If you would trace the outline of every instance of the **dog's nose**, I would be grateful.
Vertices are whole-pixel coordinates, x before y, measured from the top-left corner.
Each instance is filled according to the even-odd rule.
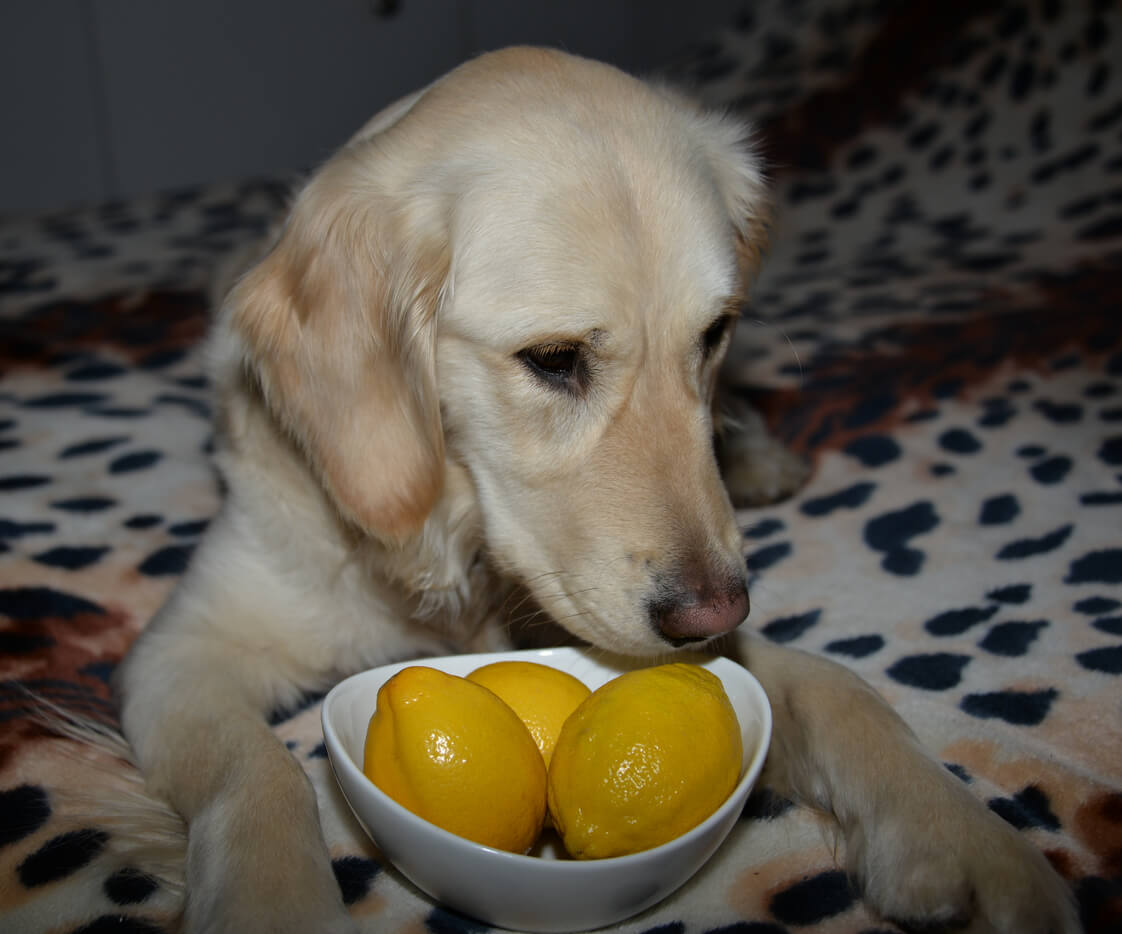
[[[674,592],[652,604],[651,609],[652,622],[664,638],[675,644],[703,640],[732,631],[747,617],[749,610],[749,599],[746,585],[742,578],[725,582],[718,586],[709,585],[675,588]]]

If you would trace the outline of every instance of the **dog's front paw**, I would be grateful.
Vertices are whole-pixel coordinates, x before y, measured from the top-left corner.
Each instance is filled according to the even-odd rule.
[[[910,793],[880,809],[878,819],[847,835],[853,872],[862,880],[867,902],[884,917],[910,927],[928,930],[942,926],[982,934],[1078,934],[1082,930],[1070,891],[1039,850],[980,803],[949,775],[932,775],[925,790],[921,782]],[[926,801],[924,791],[932,792]]]
[[[253,901],[246,899],[244,893],[219,893],[217,898],[189,900],[183,927],[185,934],[359,934],[359,928],[343,907],[337,898],[320,899],[313,896],[306,901],[299,899],[284,899],[282,904],[276,899],[269,901]]]
[[[188,833],[187,886],[183,934],[358,934],[358,926],[348,913],[322,834],[307,779],[293,771],[298,780],[289,787],[274,781],[265,800],[251,800],[256,787],[244,786],[197,815]],[[276,806],[275,812],[265,807],[266,802]]]
[[[802,488],[810,473],[810,465],[770,433],[761,415],[746,404],[736,401],[722,414],[718,431],[717,452],[723,479],[733,505],[738,508],[759,506],[783,500]]]

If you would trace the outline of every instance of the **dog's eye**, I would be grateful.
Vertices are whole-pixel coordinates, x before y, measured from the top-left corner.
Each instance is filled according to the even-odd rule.
[[[720,346],[726,336],[731,330],[736,318],[732,315],[723,315],[712,322],[703,333],[701,339],[702,354],[707,358]]]
[[[517,354],[518,358],[534,376],[552,386],[573,390],[583,389],[584,375],[583,357],[579,346],[571,344],[545,344],[524,349]]]

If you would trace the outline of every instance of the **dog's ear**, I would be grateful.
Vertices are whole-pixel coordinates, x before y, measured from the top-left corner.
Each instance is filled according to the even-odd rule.
[[[697,135],[705,147],[717,186],[724,200],[735,234],[738,263],[745,288],[754,279],[767,248],[773,209],[762,160],[753,144],[751,127],[742,121],[721,113],[702,111]]]
[[[379,190],[376,145],[362,143],[349,147],[324,166],[300,193],[273,248],[233,288],[226,306],[229,326],[242,342],[246,364],[260,385],[267,407],[304,452],[342,516],[385,541],[400,541],[422,526],[442,488],[444,452],[435,370],[435,319],[449,269],[446,235],[425,229],[419,208]]]

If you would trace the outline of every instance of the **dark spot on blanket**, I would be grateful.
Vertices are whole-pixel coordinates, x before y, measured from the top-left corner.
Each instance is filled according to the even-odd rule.
[[[1095,616],[1112,612],[1122,606],[1122,601],[1106,597],[1096,596],[1083,599],[1074,604],[1073,609],[1080,613]]]
[[[1056,403],[1046,399],[1039,399],[1034,404],[1034,408],[1050,421],[1059,425],[1074,424],[1081,420],[1083,415],[1083,407],[1075,403]]]
[[[123,525],[127,528],[141,530],[154,527],[160,524],[163,520],[162,516],[151,514],[142,514],[131,517],[124,521]]]
[[[74,368],[65,373],[64,379],[71,382],[85,382],[116,378],[127,373],[127,368],[113,363],[102,361],[94,361]]]
[[[0,589],[0,613],[14,620],[33,620],[45,617],[72,619],[80,614],[92,613],[97,614],[104,614],[104,608],[83,598],[48,587],[21,587],[17,588]]]
[[[0,846],[5,846],[28,836],[44,825],[51,815],[51,809],[46,791],[40,786],[25,784],[9,789],[0,791]]]
[[[1016,584],[1006,586],[989,591],[986,595],[988,599],[1001,603],[1010,604],[1024,604],[1031,598],[1032,584]]]
[[[1013,541],[1002,547],[998,552],[996,556],[998,560],[1020,560],[1048,553],[1057,549],[1063,545],[1070,536],[1074,526],[1068,524],[1038,538],[1026,538]]]
[[[774,642],[782,644],[796,640],[818,623],[822,613],[821,609],[815,609],[808,612],[801,614],[774,620],[761,627],[761,633]]]
[[[1122,491],[1097,491],[1080,495],[1080,503],[1085,506],[1091,506],[1118,505],[1122,504]]]
[[[356,903],[367,895],[374,880],[382,867],[373,860],[357,856],[347,856],[332,860],[332,868],[339,886],[344,904],[349,905]]]
[[[57,640],[49,636],[5,631],[0,631],[0,653],[7,654],[27,654],[40,651],[55,645]]]
[[[872,392],[861,398],[843,420],[842,425],[845,429],[855,429],[870,425],[889,413],[897,406],[899,400],[894,393],[882,391]]]
[[[743,921],[706,931],[705,934],[788,934],[788,929],[779,925],[767,922],[751,921],[753,922]]]
[[[202,534],[206,530],[209,525],[209,520],[195,520],[176,523],[168,527],[169,534],[179,537],[196,537]]]
[[[1072,459],[1066,456],[1054,456],[1041,461],[1033,465],[1030,469],[1030,473],[1034,480],[1044,485],[1051,485],[1061,482],[1070,471],[1073,465]]]
[[[452,910],[438,906],[433,909],[425,919],[425,927],[432,934],[482,934],[492,929],[489,925],[464,916]]]
[[[113,460],[108,467],[110,473],[115,474],[126,473],[150,468],[161,460],[162,454],[156,451],[147,450],[130,453]]]
[[[912,655],[902,658],[887,669],[886,673],[897,682],[908,686],[931,691],[940,691],[950,689],[960,683],[963,669],[971,660],[969,656],[947,653],[928,653]]]
[[[869,482],[861,482],[834,493],[828,494],[805,501],[800,508],[803,514],[810,517],[820,517],[828,515],[842,508],[851,509],[858,509],[867,502],[876,488],[876,484]]]
[[[776,893],[770,900],[769,908],[772,914],[783,923],[794,925],[810,925],[844,912],[852,906],[856,899],[855,891],[847,875],[839,870],[830,870],[800,881]]]
[[[151,554],[139,565],[138,570],[145,575],[154,577],[165,576],[178,576],[185,571],[194,549],[194,545],[170,545],[162,548]]]
[[[1065,583],[1073,584],[1086,583],[1104,583],[1115,584],[1122,583],[1122,549],[1115,548],[1090,552],[1071,562],[1068,574],[1064,579]]]
[[[17,539],[29,535],[47,534],[55,531],[56,527],[55,523],[38,521],[28,522],[22,522],[4,519],[0,519],[0,539]]]
[[[1122,616],[1116,616],[1112,617],[1103,617],[1092,622],[1092,626],[1097,629],[1108,634],[1122,636]]]
[[[104,418],[113,418],[125,420],[143,418],[152,414],[152,410],[147,408],[120,406],[106,406],[92,407],[85,409],[86,414]]]
[[[873,468],[882,466],[898,459],[901,454],[901,449],[898,443],[890,437],[882,435],[867,435],[855,439],[843,448],[843,452],[854,457],[864,466]]]
[[[963,782],[969,784],[974,780],[969,772],[965,767],[957,763],[949,762],[944,764],[948,771],[950,772]]]
[[[74,514],[88,514],[103,511],[117,505],[117,501],[107,497],[85,496],[50,502],[51,508]]]
[[[107,660],[99,660],[90,662],[79,669],[80,674],[88,675],[97,679],[104,684],[110,685],[112,675],[118,665],[115,661]]]
[[[28,408],[47,409],[79,407],[99,404],[110,398],[102,393],[67,393],[53,393],[24,400],[23,405]]]
[[[1056,689],[1023,692],[1012,690],[966,695],[959,706],[967,713],[980,719],[999,719],[1014,725],[1029,726],[1039,725],[1047,716],[1053,703],[1060,694]]]
[[[109,839],[108,834],[103,831],[92,829],[83,829],[62,834],[52,838],[23,860],[17,868],[18,877],[26,889],[56,881],[69,875],[81,868],[97,857]]]
[[[302,694],[290,702],[273,708],[267,716],[268,723],[273,727],[292,719],[310,709],[323,700],[325,694],[321,692],[310,691]]]
[[[0,492],[15,492],[30,489],[49,484],[52,478],[47,476],[35,474],[15,474],[0,477]]]
[[[1122,674],[1122,646],[1111,646],[1084,651],[1076,655],[1076,660],[1082,667],[1093,671],[1115,675]]]
[[[905,422],[909,424],[919,424],[925,422],[933,421],[940,416],[940,411],[935,408],[926,408],[915,412],[905,418]]]
[[[40,564],[64,570],[80,570],[95,564],[112,549],[107,547],[87,546],[59,546],[33,556],[33,560]]]
[[[1052,812],[1050,800],[1046,793],[1036,785],[1029,785],[1011,797],[1005,798],[993,798],[988,803],[989,808],[1019,830],[1037,827],[1056,832],[1062,827],[1059,818]]]
[[[779,817],[793,807],[794,803],[789,799],[766,787],[753,789],[746,802],[741,814],[741,819],[748,819],[771,820]]]
[[[1098,399],[1109,398],[1116,394],[1117,388],[1113,382],[1097,381],[1087,385],[1083,391],[1084,398],[1093,399]]]
[[[785,529],[785,523],[781,520],[774,518],[769,518],[760,521],[753,525],[743,530],[743,537],[753,539],[762,539]]]
[[[787,542],[780,542],[757,550],[746,556],[745,561],[747,569],[752,572],[759,572],[772,566],[792,554],[792,545]]]
[[[186,355],[184,350],[179,348],[155,351],[142,357],[137,362],[137,366],[143,370],[154,370],[166,368],[182,360]]]
[[[107,897],[117,905],[129,905],[141,903],[151,896],[159,887],[157,879],[146,873],[131,867],[127,867],[114,873],[105,880],[103,887]]]
[[[905,546],[914,537],[932,531],[941,521],[930,501],[919,501],[905,508],[883,514],[870,520],[865,526],[864,540],[871,549],[885,553],[881,566],[890,573],[902,576],[912,576],[918,573],[922,566],[925,557],[923,551]]]
[[[979,515],[979,523],[983,525],[992,525],[1005,524],[1014,520],[1021,512],[1020,506],[1015,494],[1001,494],[988,498],[983,502]]]
[[[61,460],[101,453],[128,441],[129,436],[112,436],[110,437],[98,438],[70,445],[60,452],[58,456]]]
[[[1098,451],[1098,457],[1105,463],[1110,466],[1118,466],[1122,465],[1122,436],[1116,436],[1107,439],[1103,442]]]
[[[863,658],[873,654],[885,646],[885,638],[877,634],[871,634],[832,641],[825,646],[825,650],[834,654],[838,654],[853,658]]]
[[[951,453],[967,455],[976,453],[982,449],[982,444],[971,432],[960,428],[955,428],[942,433],[938,439],[940,446],[945,450]]]
[[[981,648],[994,654],[1009,657],[1017,657],[1025,655],[1042,630],[1050,625],[1046,620],[1028,622],[1016,621],[1004,622],[994,626],[978,644]]]
[[[927,632],[936,636],[952,636],[961,634],[973,626],[989,620],[999,611],[1000,607],[995,605],[984,607],[967,607],[945,611],[928,620],[924,625]]]
[[[1017,413],[1017,409],[1004,397],[991,398],[983,401],[984,414],[978,418],[977,423],[980,428],[999,428],[1008,423]]]
[[[155,402],[159,404],[175,406],[183,409],[189,413],[208,421],[212,414],[210,406],[205,402],[201,400],[177,394],[164,393],[156,397]]]

